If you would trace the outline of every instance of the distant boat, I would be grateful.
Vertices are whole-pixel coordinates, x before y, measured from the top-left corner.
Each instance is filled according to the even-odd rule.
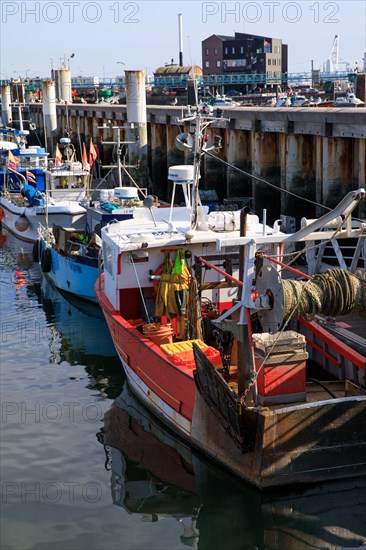
[[[218,108],[225,107],[225,108],[238,106],[242,104],[239,103],[232,100],[232,98],[224,95],[217,95],[213,100],[209,102],[214,108]]]
[[[356,97],[357,96],[353,93],[349,92],[345,97],[337,97],[334,103],[334,107],[360,107],[366,105],[363,101]]]
[[[296,95],[292,97],[291,98],[291,106],[294,107],[299,107],[308,106],[310,102],[309,101],[304,95]]]
[[[288,107],[291,105],[291,101],[289,97],[286,95],[279,95],[275,104],[275,107]]]

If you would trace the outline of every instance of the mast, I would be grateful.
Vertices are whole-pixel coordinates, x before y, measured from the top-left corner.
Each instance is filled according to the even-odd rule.
[[[221,148],[221,138],[215,135],[213,145],[206,148],[208,136],[204,135],[204,132],[211,123],[218,121],[218,118],[211,115],[211,111],[206,111],[207,106],[198,107],[196,112],[193,114],[189,105],[187,116],[177,120],[178,124],[192,122],[195,126],[194,142],[191,135],[183,133],[177,136],[176,141],[178,149],[182,150],[193,149],[194,160],[193,161],[193,186],[191,196],[191,217],[190,230],[193,231],[199,228],[203,230],[207,230],[207,224],[203,215],[202,206],[199,194],[199,187],[201,160],[203,153],[213,150],[216,151]],[[228,119],[220,118],[220,121],[228,122]]]
[[[199,188],[200,170],[202,150],[202,118],[199,112],[196,116],[196,128],[195,132],[194,153],[194,173],[192,195],[191,225],[191,229],[193,230],[197,229],[198,216],[199,194]]]

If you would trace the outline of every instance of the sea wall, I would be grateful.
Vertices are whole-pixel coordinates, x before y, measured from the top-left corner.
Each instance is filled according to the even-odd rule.
[[[362,108],[294,108],[242,107],[224,111],[227,122],[219,118],[207,131],[211,145],[213,136],[221,136],[222,148],[215,155],[231,165],[272,183],[273,188],[207,156],[203,158],[201,185],[203,189],[216,189],[220,199],[236,196],[253,197],[252,205],[259,214],[264,207],[268,209],[270,222],[283,212],[298,219],[302,216],[312,217],[320,215],[324,211],[291,195],[279,192],[275,188],[281,188],[332,208],[350,190],[366,186],[366,110]],[[150,184],[149,190],[163,199],[169,199],[171,188],[167,176],[169,165],[190,162],[191,153],[178,151],[174,142],[177,133],[194,131],[194,127],[178,125],[177,119],[182,116],[182,107],[147,105],[148,162],[147,167]],[[76,146],[91,137],[99,144],[104,163],[110,163],[111,152],[101,141],[113,139],[113,131],[108,126],[127,125],[126,105],[97,104],[93,105],[74,104],[57,106],[58,129],[68,129]],[[42,134],[43,120],[41,105],[33,104],[30,108],[30,118],[35,121]],[[357,213],[359,217],[365,218],[365,207],[364,202]],[[121,130],[121,138],[124,139],[125,130]]]

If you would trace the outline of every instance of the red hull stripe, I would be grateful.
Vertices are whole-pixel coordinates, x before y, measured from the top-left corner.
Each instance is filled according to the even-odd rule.
[[[103,291],[99,291],[97,282],[96,289],[98,299],[106,318],[114,344],[128,365],[145,384],[173,409],[189,420],[192,418],[196,389],[192,370],[177,366],[171,363],[164,352],[150,340],[144,337],[123,318],[112,306],[105,296]]]

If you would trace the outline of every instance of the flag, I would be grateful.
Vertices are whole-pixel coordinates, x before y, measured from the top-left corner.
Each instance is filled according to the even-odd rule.
[[[27,181],[33,184],[37,185],[36,176],[31,172],[27,170],[26,171],[26,177]]]
[[[10,150],[8,150],[8,168],[12,170],[16,170],[17,169],[17,165],[20,161],[20,159],[19,158],[14,156]]]
[[[82,152],[82,165],[83,169],[89,169],[90,167],[88,161],[87,153],[86,148],[85,142],[83,143]]]
[[[55,162],[56,166],[60,163],[62,159],[62,155],[59,149],[58,145],[56,145],[55,153],[54,158],[55,156]]]
[[[97,158],[97,153],[92,141],[92,137],[90,140],[89,149],[89,163],[91,169],[92,167],[94,162]]]

